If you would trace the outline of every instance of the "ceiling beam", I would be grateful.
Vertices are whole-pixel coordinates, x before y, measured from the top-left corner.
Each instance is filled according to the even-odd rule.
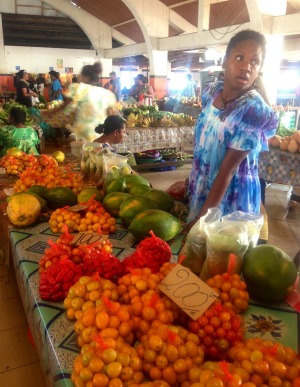
[[[177,30],[183,31],[186,33],[190,33],[197,32],[197,27],[190,23],[185,19],[171,9],[170,8],[169,18],[169,22],[172,27]]]
[[[118,48],[108,49],[104,50],[104,58],[109,59],[132,56],[148,54],[148,49],[146,43],[139,43],[141,44],[136,44],[119,47]]]

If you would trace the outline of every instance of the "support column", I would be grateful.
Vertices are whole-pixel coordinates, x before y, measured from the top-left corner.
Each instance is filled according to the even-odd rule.
[[[167,75],[168,65],[167,61],[168,51],[159,51],[158,42],[157,38],[168,37],[170,9],[158,0],[122,0],[126,6],[130,9],[137,21],[143,33],[148,50],[150,73],[149,80],[151,85],[154,89],[155,95],[160,98],[165,96],[167,91]]]
[[[263,77],[265,88],[271,104],[276,104],[277,90],[278,85],[276,81],[279,77],[282,56],[283,44],[283,36],[277,35],[266,35],[267,43],[267,52],[263,68]]]
[[[7,64],[6,60],[4,43],[3,30],[2,19],[2,15],[0,12],[0,73],[2,74],[6,74],[7,72]]]

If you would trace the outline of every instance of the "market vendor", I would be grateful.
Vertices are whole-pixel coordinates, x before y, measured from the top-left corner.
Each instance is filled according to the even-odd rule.
[[[152,105],[152,104],[154,97],[154,92],[152,86],[150,86],[147,82],[147,78],[142,74],[138,74],[136,78],[135,77],[135,82],[133,86],[131,88],[129,94],[129,98],[126,103],[139,103],[144,104],[144,99],[149,99],[149,101],[148,105]]]
[[[202,97],[203,110],[199,117],[195,128],[194,149],[194,159],[189,181],[190,209],[186,231],[190,229],[195,222],[206,213],[209,208],[219,207],[224,215],[237,211],[242,211],[250,213],[260,213],[261,193],[258,174],[258,153],[269,149],[267,140],[275,134],[278,123],[276,114],[252,86],[260,71],[266,51],[266,41],[263,35],[255,31],[249,30],[243,30],[236,34],[229,42],[223,64],[224,72],[224,81],[213,82],[206,90]]]
[[[102,68],[100,62],[97,62],[92,65],[86,65],[82,68],[80,76],[80,83],[74,83],[70,85],[68,89],[64,94],[64,105],[62,105],[56,109],[45,111],[43,113],[45,121],[47,121],[47,116],[53,116],[58,112],[64,110],[65,114],[69,114],[73,111],[75,111],[75,121],[71,128],[75,135],[77,140],[93,141],[100,136],[95,131],[95,129],[98,125],[103,123],[106,117],[117,112],[116,105],[116,96],[111,92],[101,87],[95,86],[97,85]]]
[[[125,135],[126,126],[126,122],[121,116],[117,115],[113,115],[106,118],[103,124],[98,125],[96,129],[95,128],[96,133],[103,134],[99,138],[94,141],[100,143],[105,147],[113,151],[111,145],[122,143]]]
[[[17,148],[26,153],[35,155],[39,154],[36,148],[40,141],[36,132],[34,129],[25,125],[26,115],[25,111],[22,108],[16,107],[10,109],[10,114],[9,121],[10,125],[0,127],[0,155],[1,157],[6,154],[7,150],[11,148]]]

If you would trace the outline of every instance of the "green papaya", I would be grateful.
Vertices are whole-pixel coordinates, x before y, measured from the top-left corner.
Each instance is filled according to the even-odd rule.
[[[164,191],[155,189],[153,189],[141,195],[145,196],[144,197],[148,198],[156,203],[157,203],[159,209],[168,212],[171,210],[174,204],[174,199],[171,195]]]
[[[129,192],[134,185],[140,184],[148,186],[150,186],[150,182],[141,176],[139,175],[132,174],[124,176],[125,186],[125,192]]]
[[[131,197],[132,197],[130,194],[121,192],[111,192],[104,197],[103,202],[103,207],[112,215],[116,217],[118,217],[121,204],[126,200]]]
[[[125,190],[125,182],[124,177],[122,177],[117,179],[111,180],[109,181],[104,184],[104,191],[106,194],[114,192],[124,192]]]
[[[56,188],[49,189],[45,195],[44,196],[47,202],[48,208],[53,209],[62,208],[66,206],[73,206],[77,204],[77,195],[70,189],[66,187],[54,187]]]
[[[139,213],[145,210],[152,209],[157,209],[158,207],[156,203],[149,199],[142,196],[133,196],[135,197],[131,197],[123,202],[122,203],[120,207],[119,216],[121,219],[123,224],[127,226],[129,226],[134,217]]]
[[[137,185],[133,185],[128,191],[131,195],[142,195],[151,190],[152,188],[150,186],[142,184],[135,184]]]
[[[180,231],[182,227],[181,221],[177,218],[170,214],[164,211],[156,209],[149,209],[141,212],[134,217],[128,229],[138,240],[148,236],[151,229],[155,235],[163,240],[168,241],[174,238]]]

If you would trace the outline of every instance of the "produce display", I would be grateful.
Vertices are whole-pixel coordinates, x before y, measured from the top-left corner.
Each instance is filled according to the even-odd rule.
[[[274,148],[278,148],[283,151],[287,151],[293,153],[299,153],[300,151],[300,131],[294,131],[292,135],[284,136],[276,135],[269,140],[269,146]]]
[[[167,127],[188,126],[192,126],[195,124],[195,120],[192,116],[186,115],[182,113],[175,113],[159,111],[154,107],[145,106],[138,107],[131,107],[123,108],[122,112],[127,121],[126,125],[128,128],[139,127],[145,128],[150,127]]]
[[[160,290],[159,286],[176,264],[171,263],[172,253],[169,242],[181,232],[183,224],[172,212],[175,202],[169,193],[153,188],[143,176],[118,173],[105,181],[101,192],[95,188],[84,186],[81,175],[59,165],[54,157],[43,155],[34,158],[12,149],[1,161],[8,174],[20,174],[14,186],[15,193],[7,198],[7,213],[10,221],[16,226],[24,227],[34,223],[45,210],[49,216],[49,225],[52,232],[60,234],[56,242],[50,240],[39,263],[39,292],[42,299],[54,302],[63,301],[67,318],[73,321],[80,353],[75,360],[71,377],[75,387],[107,386],[112,387],[142,386],[215,387],[255,386],[296,387],[300,385],[300,360],[295,351],[276,342],[259,338],[246,340],[243,313],[248,307],[249,298],[267,302],[282,300],[293,290],[297,276],[297,269],[290,257],[274,246],[249,246],[250,227],[242,222],[219,219],[205,228],[203,247],[206,252],[196,275],[202,275],[202,264],[207,277],[201,277],[219,297],[194,321],[170,298]],[[112,241],[108,236],[116,231],[116,217],[120,218],[123,225],[134,236],[137,243],[133,252],[121,260],[114,255]],[[102,236],[100,241],[89,244],[77,244],[73,242],[75,232],[88,232]],[[184,298],[186,289],[179,289]]]
[[[26,114],[25,123],[26,126],[31,126],[32,122],[32,117],[30,113],[30,109],[23,105],[16,102],[5,102],[0,109],[0,125],[8,125],[9,123],[10,109],[13,108],[17,107],[23,110]]]

